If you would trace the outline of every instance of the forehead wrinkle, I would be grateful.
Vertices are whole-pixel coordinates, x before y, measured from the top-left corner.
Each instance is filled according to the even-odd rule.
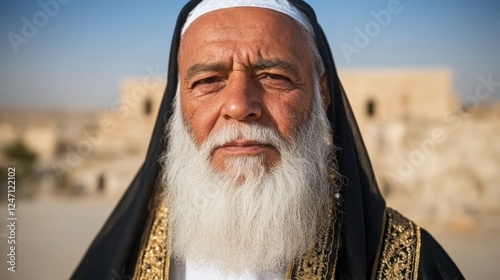
[[[302,44],[296,45],[297,41],[301,41],[303,34],[295,30],[300,26],[292,18],[276,13],[273,17],[263,16],[262,21],[244,21],[250,15],[246,13],[235,16],[236,11],[247,8],[235,8],[233,9],[221,10],[209,13],[199,18],[189,27],[181,40],[181,46],[179,57],[189,54],[192,63],[201,62],[200,65],[192,65],[188,70],[186,80],[192,79],[194,75],[204,72],[225,70],[230,71],[254,70],[278,69],[302,78],[306,73],[304,67],[309,68],[309,63],[302,61],[303,55],[296,55],[308,48]],[[272,29],[276,31],[271,35],[274,39],[262,37],[264,35],[250,36],[257,29],[267,30]],[[205,67],[204,63],[207,57],[215,63],[209,67]],[[254,12],[261,9],[248,8],[248,11]],[[262,26],[264,19],[268,22],[267,26]],[[239,20],[238,24],[234,24],[233,19]],[[228,57],[224,55],[228,53],[233,53]],[[207,53],[202,55],[200,49]],[[224,66],[215,64],[224,64]],[[215,59],[221,61],[213,61]]]

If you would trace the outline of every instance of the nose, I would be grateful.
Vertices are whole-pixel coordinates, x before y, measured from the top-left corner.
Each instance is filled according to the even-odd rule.
[[[227,120],[231,119],[239,121],[254,121],[260,118],[262,114],[262,95],[261,90],[258,86],[254,84],[251,78],[244,75],[240,75],[229,80],[224,97],[224,104],[221,111],[222,116]]]

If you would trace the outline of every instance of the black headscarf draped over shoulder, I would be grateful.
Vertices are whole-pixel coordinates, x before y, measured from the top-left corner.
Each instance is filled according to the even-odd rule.
[[[335,279],[369,279],[371,275],[384,221],[385,202],[378,188],[368,155],[347,98],[339,79],[330,48],[324,33],[317,21],[314,11],[308,4],[300,0],[288,0],[307,16],[315,32],[316,43],[324,63],[330,88],[331,103],[327,113],[334,135],[339,172],[345,178],[341,193],[343,210],[341,240],[338,265]],[[182,28],[190,12],[202,0],[192,0],[187,3],[180,13],[174,31],[170,53],[167,85],[156,122],[145,161],[135,178],[94,241],[74,273],[71,279],[132,279],[140,248],[141,241],[148,219],[154,210],[152,206],[156,190],[156,184],[160,171],[159,158],[166,146],[165,127],[172,114],[172,103],[177,90],[178,76],[178,67],[177,56],[180,43]],[[422,251],[419,278],[439,279],[449,275],[460,275],[453,263],[429,234],[422,230]],[[453,279],[461,279],[461,276]]]

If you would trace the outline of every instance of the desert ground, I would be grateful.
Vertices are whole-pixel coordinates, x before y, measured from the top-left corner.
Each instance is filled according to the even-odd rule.
[[[119,198],[118,196],[111,197],[91,196],[80,198],[71,198],[51,195],[31,200],[22,200],[16,201],[17,211],[16,243],[17,247],[16,256],[16,273],[7,270],[7,229],[5,225],[0,227],[0,250],[3,260],[0,269],[0,279],[28,279],[49,280],[68,279],[79,262],[90,243],[103,224]],[[500,231],[493,229],[485,230],[463,229],[452,228],[429,224],[422,226],[428,229],[440,242],[455,261],[467,279],[500,279]],[[7,204],[1,202],[0,207],[0,218],[6,225]]]

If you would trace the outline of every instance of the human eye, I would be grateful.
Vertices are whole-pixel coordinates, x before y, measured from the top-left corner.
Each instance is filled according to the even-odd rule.
[[[192,87],[196,87],[198,85],[204,85],[216,83],[220,81],[220,79],[216,77],[207,77],[209,78],[205,78],[195,81],[192,86]]]
[[[212,76],[214,77],[210,77],[199,79],[192,83],[191,88],[196,89],[203,92],[211,92],[219,90],[223,85],[223,81],[220,77]]]
[[[293,86],[291,79],[284,75],[273,73],[263,73],[260,78],[262,84],[267,87],[279,89],[283,89],[287,90],[292,88]]]
[[[279,74],[267,73],[265,73],[264,76],[264,78],[272,80],[290,80],[287,77]]]

